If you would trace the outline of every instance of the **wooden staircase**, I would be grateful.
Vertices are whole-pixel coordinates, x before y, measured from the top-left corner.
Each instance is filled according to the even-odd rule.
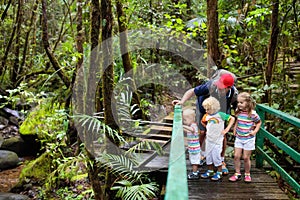
[[[129,150],[129,148],[135,148],[135,152],[138,153],[138,165],[134,167],[136,170],[143,171],[152,171],[161,170],[167,171],[168,165],[169,154],[171,137],[172,133],[173,113],[167,116],[160,122],[152,122],[144,128],[144,131],[138,134],[134,133],[135,141],[136,141],[134,145],[119,147],[125,150]],[[156,146],[159,145],[162,151],[158,153],[154,146]],[[151,145],[141,145],[146,143]]]
[[[293,91],[295,91],[299,90],[300,74],[300,62],[290,62],[286,64],[289,66],[289,71],[288,73],[291,78],[292,79],[294,83],[291,84],[290,87]]]

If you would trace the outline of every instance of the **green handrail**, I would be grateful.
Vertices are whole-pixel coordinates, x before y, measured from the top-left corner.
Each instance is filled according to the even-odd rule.
[[[182,109],[180,105],[175,105],[174,111],[174,115],[172,132],[170,152],[169,160],[169,164],[165,196],[164,200],[188,200],[188,191],[187,178],[186,159],[185,154],[184,139],[182,121]]]
[[[280,111],[267,106],[262,104],[257,104],[256,109],[262,121],[262,125],[257,135],[256,150],[257,150],[256,161],[256,167],[260,168],[263,167],[263,160],[266,160],[282,177],[299,195],[300,193],[300,185],[277,163],[263,150],[264,143],[264,139],[267,138],[271,142],[290,156],[294,160],[298,163],[300,163],[300,153],[296,151],[279,139],[266,130],[264,125],[265,119],[265,113],[269,113],[299,128],[300,126],[300,119],[297,118]]]

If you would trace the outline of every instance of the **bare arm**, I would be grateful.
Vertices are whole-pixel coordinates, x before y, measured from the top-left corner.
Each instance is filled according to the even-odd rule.
[[[234,125],[233,132],[234,137],[236,135],[236,131],[238,122],[236,121]]]
[[[256,135],[260,128],[262,123],[261,120],[257,122],[255,128],[250,134],[254,136]]]
[[[194,88],[190,88],[192,89],[187,90],[181,99],[182,100],[173,100],[172,103],[174,105],[179,104],[177,105],[182,105],[194,95],[195,95],[194,90]]]
[[[223,136],[224,135],[229,132],[230,129],[233,125],[235,121],[235,118],[231,116],[230,115],[230,119],[229,122],[227,126],[222,132]]]
[[[195,130],[191,127],[186,125],[183,125],[184,132],[192,132]]]

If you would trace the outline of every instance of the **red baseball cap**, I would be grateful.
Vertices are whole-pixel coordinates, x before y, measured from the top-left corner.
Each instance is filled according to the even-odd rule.
[[[217,83],[215,83],[218,88],[222,89],[233,86],[234,82],[234,79],[232,75],[228,74],[222,74],[219,79],[219,80],[215,82]]]

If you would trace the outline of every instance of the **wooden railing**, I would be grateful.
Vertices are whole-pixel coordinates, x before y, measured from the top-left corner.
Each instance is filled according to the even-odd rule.
[[[180,105],[175,105],[173,123],[172,134],[170,152],[169,161],[168,174],[166,187],[165,200],[188,200],[188,194],[187,175],[186,162],[184,142],[184,138],[182,122],[182,109]]]
[[[282,141],[276,137],[266,130],[264,125],[265,123],[265,117],[266,113],[270,114],[287,122],[299,128],[300,126],[300,119],[297,118],[267,106],[260,104],[255,107],[262,121],[262,125],[258,134],[257,133],[256,149],[257,153],[256,158],[256,167],[260,168],[263,167],[263,160],[266,160],[282,177],[299,195],[300,193],[300,186],[298,182],[293,178],[275,161],[265,152],[263,148],[265,144],[264,143],[265,139],[267,139],[276,146],[282,150],[287,154],[295,161],[299,164],[300,162],[300,153],[290,147]]]

